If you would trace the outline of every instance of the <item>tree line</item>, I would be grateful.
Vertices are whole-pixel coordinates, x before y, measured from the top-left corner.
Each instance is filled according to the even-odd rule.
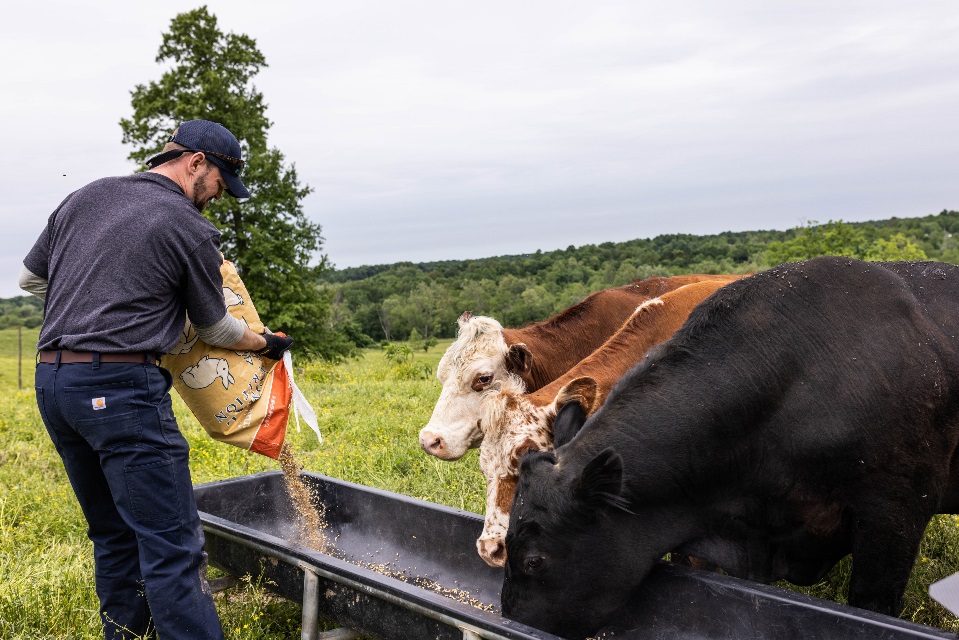
[[[381,342],[408,341],[427,349],[438,338],[455,337],[456,318],[464,311],[493,316],[506,326],[518,326],[547,318],[600,289],[624,285],[641,278],[692,273],[754,273],[779,264],[826,255],[841,255],[867,260],[936,260],[959,264],[959,212],[946,210],[934,216],[855,223],[832,221],[822,224],[811,223],[786,231],[727,232],[713,235],[670,234],[649,238],[473,260],[454,260],[416,263],[408,262],[340,269],[323,268],[314,294],[297,293],[280,278],[270,283],[308,309],[313,294],[329,306],[320,328],[331,335],[321,336],[321,342],[338,348],[310,354],[334,360]],[[0,329],[16,326],[37,327],[41,322],[42,302],[30,295],[0,301]]]
[[[506,326],[518,326],[543,319],[575,303],[593,291],[621,285],[653,275],[677,275],[687,273],[753,273],[787,262],[825,255],[841,255],[867,260],[936,260],[959,263],[959,212],[949,210],[928,217],[856,223],[833,221],[823,224],[810,223],[787,231],[728,232],[712,235],[668,234],[652,238],[588,245],[546,252],[471,260],[460,260],[367,266],[327,271],[322,277],[332,294],[337,323],[356,345],[366,345],[381,341],[406,340],[412,333],[417,340],[454,337],[457,317],[465,310],[495,317]]]

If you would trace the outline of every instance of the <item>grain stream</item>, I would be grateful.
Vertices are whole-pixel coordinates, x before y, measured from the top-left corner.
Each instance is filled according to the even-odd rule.
[[[303,480],[299,475],[303,467],[297,459],[293,450],[287,443],[283,445],[279,459],[284,475],[286,488],[297,514],[296,522],[298,535],[296,542],[313,550],[328,553],[332,551],[332,546],[325,532],[329,529],[325,516],[325,507],[320,500],[314,500],[314,492]]]

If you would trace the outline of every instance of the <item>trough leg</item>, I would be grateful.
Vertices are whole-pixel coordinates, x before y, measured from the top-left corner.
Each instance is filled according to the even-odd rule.
[[[340,628],[320,633],[318,629],[319,615],[319,579],[316,573],[304,567],[304,577],[302,611],[301,628],[301,640],[356,640],[362,636],[358,631],[347,628]]]
[[[317,575],[311,570],[304,568],[304,576],[302,610],[301,631],[301,640],[318,640],[319,579]]]

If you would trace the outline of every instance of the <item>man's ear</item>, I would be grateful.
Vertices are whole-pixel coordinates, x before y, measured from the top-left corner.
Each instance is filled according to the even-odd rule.
[[[187,159],[187,163],[188,169],[192,172],[198,171],[201,166],[205,163],[205,156],[202,152],[197,152],[192,154],[188,155]]]
[[[532,363],[533,355],[527,346],[523,343],[518,343],[510,346],[506,358],[506,369],[510,372],[521,376],[529,373]]]

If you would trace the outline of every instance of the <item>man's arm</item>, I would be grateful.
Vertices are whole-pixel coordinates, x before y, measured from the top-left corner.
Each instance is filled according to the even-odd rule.
[[[276,360],[281,359],[285,351],[294,343],[292,338],[274,334],[258,334],[254,332],[243,322],[227,312],[221,320],[214,324],[203,327],[195,326],[199,338],[208,344],[227,348],[236,351],[252,351],[260,355]]]
[[[245,331],[243,337],[228,348],[238,351],[258,351],[264,349],[267,345],[267,341],[263,335],[255,333],[248,327],[244,326]]]
[[[219,317],[213,324],[195,325],[199,338],[208,344],[224,347],[237,351],[251,351],[274,360],[282,359],[284,353],[293,343],[293,339],[272,334],[260,335],[252,332],[246,324],[230,314],[224,303],[222,291],[223,283],[220,269],[223,259],[214,242],[219,236],[212,236],[197,246],[191,254],[194,263],[186,271],[189,282],[186,291],[186,308],[191,318],[204,321]]]
[[[48,280],[35,274],[24,265],[21,269],[19,276],[19,285],[21,289],[45,301],[48,284]]]
[[[221,320],[212,325],[204,326],[195,326],[197,334],[202,341],[210,345],[222,347],[237,351],[256,351],[266,347],[266,339],[261,335],[254,332],[243,322],[232,315],[227,311]]]

